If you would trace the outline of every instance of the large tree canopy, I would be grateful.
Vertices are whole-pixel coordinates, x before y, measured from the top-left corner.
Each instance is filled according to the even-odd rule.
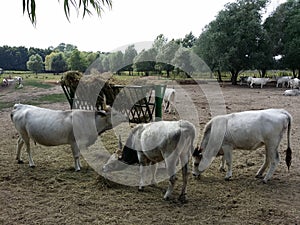
[[[66,16],[69,21],[70,15],[70,9],[71,7],[75,8],[78,13],[81,8],[83,11],[82,13],[83,17],[87,14],[92,14],[91,8],[95,11],[98,16],[101,16],[102,10],[103,12],[103,7],[106,6],[109,8],[113,7],[112,6],[112,1],[110,0],[63,0],[64,10]],[[36,4],[35,0],[23,0],[23,13],[27,12],[28,16],[32,23],[32,24],[36,24]]]
[[[266,45],[266,39],[261,25],[262,21],[260,12],[266,7],[268,0],[236,0],[238,1],[226,5],[224,10],[220,11],[215,20],[208,25],[200,36],[197,44],[201,47],[193,47],[196,51],[205,61],[210,60],[208,65],[217,70],[226,70],[231,72],[233,85],[237,83],[237,77],[240,71],[247,69],[253,69],[259,56],[265,55],[260,52],[263,50],[261,46]]]

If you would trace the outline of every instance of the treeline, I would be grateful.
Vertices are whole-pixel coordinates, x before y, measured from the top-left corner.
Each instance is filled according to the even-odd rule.
[[[171,71],[184,71],[186,75],[190,75],[194,72],[205,67],[195,59],[195,55],[199,56],[208,66],[210,70],[217,73],[221,79],[221,72],[230,72],[232,83],[236,85],[238,76],[243,70],[256,70],[260,71],[261,76],[265,76],[268,70],[291,70],[295,76],[299,76],[300,66],[300,0],[289,0],[279,6],[264,20],[263,15],[269,0],[238,0],[227,4],[217,15],[214,20],[205,27],[199,37],[195,37],[191,32],[181,39],[169,40],[162,34],[157,37],[150,49],[137,52],[134,45],[129,46],[124,52],[119,51],[111,53],[95,52],[83,52],[78,50],[76,46],[62,43],[55,48],[49,48],[45,50],[32,48],[28,49],[21,47],[0,47],[0,67],[6,70],[33,70],[50,71],[57,73],[72,70],[86,71],[93,62],[92,67],[102,72],[111,71],[118,73],[125,71],[131,73],[135,71],[147,74],[152,71],[160,72],[164,71],[169,75]]]

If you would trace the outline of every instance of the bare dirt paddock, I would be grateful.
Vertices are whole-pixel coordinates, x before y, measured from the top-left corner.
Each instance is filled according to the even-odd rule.
[[[106,180],[92,169],[82,157],[82,170],[74,173],[73,160],[69,146],[53,147],[49,148],[32,144],[33,155],[37,168],[29,168],[26,152],[23,151],[24,164],[17,164],[15,157],[16,140],[17,136],[16,131],[10,120],[10,108],[0,111],[0,206],[0,224],[300,224],[300,156],[299,152],[300,132],[300,97],[284,97],[282,88],[267,87],[262,89],[258,88],[250,89],[246,87],[224,85],[221,89],[225,99],[226,108],[228,113],[247,110],[271,108],[285,108],[293,115],[292,134],[292,146],[293,156],[291,169],[288,173],[284,160],[287,140],[285,134],[280,146],[281,161],[272,178],[267,184],[263,184],[261,180],[255,178],[255,174],[263,162],[264,156],[264,148],[253,151],[234,151],[233,160],[233,177],[231,181],[224,181],[224,174],[217,170],[221,159],[217,158],[199,180],[189,177],[188,186],[188,203],[182,204],[176,200],[172,201],[163,201],[163,194],[167,186],[167,181],[160,182],[157,187],[147,186],[144,192],[138,192],[137,187],[129,187]],[[196,85],[186,85],[185,89],[193,99],[199,111],[199,125],[202,131],[205,124],[210,118],[209,107],[202,92],[197,91]],[[112,132],[108,132],[101,137],[113,151],[117,142],[115,136]],[[69,109],[66,103],[42,105],[42,106],[57,109]],[[181,184],[181,176],[179,172],[174,195],[177,199],[180,192]],[[57,92],[63,92],[58,87]],[[6,93],[0,92],[2,97]],[[6,96],[12,96],[11,92]]]

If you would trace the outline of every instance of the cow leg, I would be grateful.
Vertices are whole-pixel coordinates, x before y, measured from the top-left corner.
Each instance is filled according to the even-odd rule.
[[[76,171],[80,171],[80,166],[81,168],[80,161],[80,152],[79,148],[76,143],[77,142],[73,142],[71,145],[71,147],[73,155],[75,167],[75,171],[78,172]]]
[[[179,200],[183,203],[187,202],[187,198],[186,197],[187,193],[187,189],[188,173],[188,163],[186,163],[182,168],[182,174],[183,184],[181,193],[179,197]]]
[[[226,172],[225,167],[225,157],[223,156],[221,156],[221,161],[219,169],[220,172]]]
[[[145,186],[146,186],[147,173],[148,175],[147,170],[149,169],[148,166],[149,164],[145,162],[141,163],[140,164],[140,175],[141,175],[139,188],[138,189],[139,191],[143,191]],[[152,168],[151,169],[152,171]]]
[[[150,165],[151,167],[151,173],[152,175],[151,184],[155,186],[157,185],[156,176],[157,167],[157,163],[154,163]]]
[[[277,148],[273,149],[269,149],[270,151],[270,166],[263,180],[264,183],[268,183],[267,182],[272,176],[276,168],[279,163],[280,160],[279,155]]]
[[[232,177],[232,148],[228,146],[223,146],[222,148],[224,153],[223,160],[227,161],[226,162],[226,163],[228,170],[225,176],[225,180],[229,181],[228,180]]]
[[[139,156],[140,168],[140,176],[141,174],[139,189],[137,190],[142,191],[144,190],[144,186],[146,185],[147,172],[148,166],[150,163],[147,157],[141,153],[141,154],[137,155]],[[151,172],[153,172],[152,169],[151,167]],[[152,175],[153,177],[153,174]]]
[[[23,164],[23,161],[20,156],[21,154],[21,150],[24,144],[24,142],[22,138],[20,136],[17,141],[16,157],[16,159],[18,162],[18,164]]]
[[[256,177],[257,178],[262,178],[263,176],[263,174],[267,167],[269,166],[270,160],[269,152],[267,146],[265,148],[265,157],[263,165],[262,165],[256,174],[255,178]]]
[[[169,104],[170,104],[169,101],[163,101],[165,102],[164,105],[165,105],[164,112],[167,113],[168,112]]]
[[[174,191],[174,187],[176,180],[176,160],[172,157],[168,157],[166,161],[167,172],[170,178],[169,179],[169,185],[167,190],[164,196],[165,201],[166,200],[170,200],[172,195],[173,189]]]
[[[25,139],[23,138],[24,141],[26,146],[26,150],[28,154],[29,160],[29,166],[32,168],[36,167],[35,166],[34,161],[33,161],[31,152],[30,147],[30,141],[29,139]]]

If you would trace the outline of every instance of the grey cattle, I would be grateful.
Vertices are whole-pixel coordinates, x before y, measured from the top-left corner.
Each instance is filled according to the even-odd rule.
[[[179,121],[163,121],[137,125],[132,131],[128,138],[121,154],[114,153],[103,167],[103,172],[107,173],[111,171],[123,170],[126,166],[126,164],[132,165],[133,164],[139,164],[141,176],[139,190],[142,190],[145,184],[146,170],[147,166],[152,165],[152,172],[153,182],[155,183],[156,166],[158,162],[165,161],[168,177],[169,175],[169,186],[164,196],[166,200],[170,198],[173,191],[176,178],[176,166],[179,161],[181,162],[183,179],[183,184],[181,194],[179,198],[182,202],[186,200],[186,190],[188,171],[188,165],[189,159],[193,151],[193,144],[195,136],[195,126],[186,120],[181,120]]]
[[[96,141],[98,135],[107,130],[112,128],[112,123],[111,118],[114,114],[114,119],[115,125],[126,120],[125,116],[109,108],[105,111],[101,111],[69,110],[64,111],[60,110],[53,110],[29,105],[19,104],[15,104],[11,113],[11,119],[19,134],[19,137],[17,143],[17,159],[19,163],[22,163],[20,156],[21,149],[25,142],[27,152],[29,157],[29,164],[31,167],[35,167],[35,165],[32,158],[30,146],[30,138],[36,143],[46,146],[55,146],[67,144],[71,145],[72,152],[75,162],[75,170],[80,171],[80,163],[79,159],[80,153],[80,149],[85,149]]]
[[[268,166],[269,168],[263,180],[265,184],[272,176],[279,161],[278,147],[283,136],[284,131],[287,129],[287,139],[286,162],[289,169],[291,162],[291,157],[290,138],[292,117],[285,109],[267,109],[265,110],[259,110],[247,111],[225,115],[217,116],[210,120],[207,124],[204,131],[204,135],[201,142],[199,151],[193,154],[194,163],[193,174],[197,176],[207,168],[217,154],[224,153],[223,168],[225,160],[228,167],[228,170],[225,177],[226,180],[230,179],[232,175],[232,149],[250,150],[254,150],[264,145],[266,153],[265,162],[257,172],[256,177],[261,177]]]

